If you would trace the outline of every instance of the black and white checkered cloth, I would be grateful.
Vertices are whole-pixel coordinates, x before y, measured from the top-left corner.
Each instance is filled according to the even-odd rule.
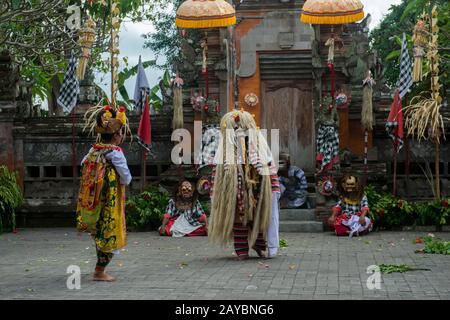
[[[202,142],[201,151],[198,155],[197,159],[197,163],[199,166],[201,168],[207,165],[215,165],[214,161],[216,152],[218,148],[220,139],[220,130],[216,127],[209,127],[203,134],[202,138]]]
[[[408,51],[406,37],[405,32],[403,34],[400,63],[400,72],[398,80],[396,85],[400,92],[400,98],[403,98],[408,92],[413,83],[412,74],[412,63]]]
[[[73,53],[70,59],[68,68],[65,74],[63,83],[60,89],[59,96],[57,100],[58,105],[62,107],[64,111],[70,113],[75,106],[76,106],[78,93],[80,93],[79,82],[76,76],[77,60]]]
[[[361,212],[362,208],[367,207],[368,207],[368,200],[366,196],[364,195],[359,203],[355,205],[350,204],[342,200],[339,200],[339,201],[335,207],[340,208],[342,213],[342,214],[346,214],[347,216],[354,215],[360,212]]]
[[[339,138],[338,133],[335,127],[326,125],[321,125],[318,130],[316,142],[317,144],[317,151],[319,155],[323,155],[321,166],[322,169],[328,164],[336,157],[339,155]]]
[[[181,216],[179,215],[184,215],[187,221],[193,226],[198,226],[204,224],[198,220],[205,213],[200,202],[197,200],[193,207],[188,209],[178,209],[174,200],[170,199],[168,204],[166,208],[166,212],[165,213],[170,215],[171,217],[175,218]]]

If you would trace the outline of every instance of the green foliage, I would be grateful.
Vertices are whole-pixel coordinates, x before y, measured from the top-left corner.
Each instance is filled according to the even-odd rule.
[[[285,239],[281,239],[280,238],[279,243],[280,248],[283,248],[288,247],[288,244],[286,240]]]
[[[191,45],[199,47],[200,39],[203,34],[195,29],[186,30],[187,34],[185,40],[181,35],[175,23],[177,9],[184,0],[154,0],[155,4],[154,9],[146,12],[146,19],[150,21],[155,28],[155,32],[144,35],[145,43],[144,47],[149,48],[157,54],[164,57],[166,61],[161,67],[166,69],[173,68],[172,70],[176,71],[178,65],[182,64],[184,56],[181,49],[184,41],[185,41]]]
[[[412,49],[413,45],[412,40],[413,29],[418,19],[424,11],[428,11],[430,7],[428,0],[403,0],[399,5],[392,5],[388,13],[384,17],[379,26],[372,31],[370,35],[372,49],[375,49],[382,60],[384,68],[384,79],[389,86],[395,86],[399,75],[399,64],[402,33],[406,33],[410,57],[413,58]],[[448,35],[450,31],[449,11],[450,7],[450,3],[446,0],[434,0],[433,3],[437,5],[438,12],[439,40],[439,53],[443,61],[440,68],[440,80],[443,85],[443,93],[448,89],[450,82],[449,74],[450,68],[448,61],[450,57],[448,49],[450,45],[450,38]],[[428,91],[430,87],[430,79],[426,77],[423,81],[414,85],[411,97],[423,91]],[[428,68],[424,62],[424,75],[427,76]]]
[[[138,64],[131,68],[125,68],[120,72],[118,74],[118,89],[120,94],[122,98],[122,104],[124,104],[129,110],[133,109],[133,107],[130,102],[130,98],[125,86],[125,81],[132,77],[136,75],[138,71]],[[155,65],[156,60],[150,60],[142,62],[144,69]]]
[[[0,30],[9,32],[0,32],[0,51],[6,49],[12,54],[15,63],[21,67],[21,76],[32,83],[33,98],[38,97],[43,100],[49,96],[52,88],[51,79],[55,76],[62,77],[67,67],[68,57],[73,49],[76,55],[80,52],[77,42],[77,34],[67,29],[65,24],[69,14],[65,11],[68,6],[81,4],[81,0],[65,0],[61,1],[49,0],[1,0],[0,5]],[[86,4],[80,8],[83,22],[87,15],[87,10],[97,24],[96,41],[92,49],[89,67],[97,71],[107,72],[110,66],[107,62],[101,59],[101,54],[108,50],[110,39],[110,14],[109,1],[105,1],[106,5],[101,5],[101,1],[95,0],[92,6]],[[148,13],[153,11],[158,5],[158,0],[120,0],[120,19],[130,21],[142,21]]]
[[[395,265],[397,264],[382,264],[379,266],[380,268],[381,273],[387,274],[394,273],[402,273],[413,270],[411,267],[405,264]]]
[[[421,203],[416,204],[416,211],[418,215],[418,221],[420,225],[445,225],[449,220],[450,209],[448,203],[450,199],[446,199],[442,200],[436,200],[431,202]]]
[[[167,205],[170,197],[155,186],[150,186],[143,192],[130,198],[126,203],[126,220],[127,226],[137,229],[156,229],[161,223]]]
[[[414,206],[410,203],[404,200],[399,199],[389,194],[378,194],[372,186],[367,186],[365,190],[369,203],[370,212],[369,215],[372,220],[377,227],[386,228],[405,226],[414,224]]]
[[[440,254],[449,255],[450,253],[450,241],[445,241],[440,239],[433,236],[428,236],[423,238],[424,244],[425,242],[425,247],[421,250],[418,251],[420,252],[432,254]]]
[[[449,216],[450,212],[449,203],[450,199],[445,199],[436,201],[417,203],[412,203],[402,199],[397,198],[390,194],[384,193],[384,194],[376,192],[373,186],[367,186],[365,190],[369,203],[370,211],[369,215],[375,226],[382,228],[388,228],[404,226],[419,225],[430,225],[441,226],[450,222]]]
[[[3,225],[5,221],[13,231],[15,228],[15,210],[22,204],[23,198],[22,192],[17,182],[17,172],[10,172],[8,168],[3,164],[0,168],[0,233],[3,232]]]

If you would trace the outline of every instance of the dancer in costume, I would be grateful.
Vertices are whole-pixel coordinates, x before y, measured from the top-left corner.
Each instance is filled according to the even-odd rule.
[[[191,182],[185,180],[180,183],[177,189],[177,193],[174,199],[170,199],[163,220],[162,225],[159,229],[160,235],[172,236],[172,237],[195,236],[207,236],[207,218],[204,212],[201,204],[198,199],[198,195]]]
[[[366,234],[372,230],[373,224],[371,220],[367,216],[369,212],[368,200],[364,194],[364,190],[358,178],[350,175],[346,175],[339,181],[338,188],[340,195],[340,199],[336,206],[333,207],[332,211],[332,215],[329,219],[329,223],[334,227],[336,235],[341,236],[349,236]]]
[[[240,261],[249,257],[249,248],[253,248],[261,258],[265,256],[267,235],[272,216],[272,185],[275,191],[279,189],[276,170],[271,170],[272,158],[267,142],[257,127],[253,116],[247,112],[242,110],[226,113],[221,120],[221,138],[215,159],[216,165],[214,173],[214,180],[212,194],[212,206],[209,227],[209,237],[212,242],[224,244],[234,241],[235,251]]]
[[[125,186],[130,184],[132,178],[123,151],[119,146],[123,142],[127,127],[127,121],[124,108],[122,106],[117,113],[111,107],[107,106],[103,108],[93,108],[88,111],[85,117],[87,121],[87,127],[98,133],[98,143],[94,144],[82,162],[82,172],[77,207],[77,227],[79,231],[86,231],[90,232],[95,242],[98,260],[95,268],[94,281],[112,281],[116,279],[105,272],[105,268],[110,262],[115,252],[126,245],[125,200]]]

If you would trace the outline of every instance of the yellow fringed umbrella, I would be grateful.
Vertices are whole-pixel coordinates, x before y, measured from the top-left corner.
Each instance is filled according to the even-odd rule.
[[[302,22],[310,24],[344,24],[358,21],[364,18],[363,4],[358,0],[307,0],[303,6],[301,16],[300,18]]]
[[[236,24],[236,16],[234,7],[224,0],[188,0],[181,4],[177,11],[176,20],[176,25],[181,28],[192,29],[227,27]]]

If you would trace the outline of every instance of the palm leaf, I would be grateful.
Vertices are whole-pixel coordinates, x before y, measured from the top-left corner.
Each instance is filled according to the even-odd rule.
[[[402,50],[397,50],[393,51],[386,56],[385,60],[388,61],[389,61],[395,58],[400,57],[401,51]]]

